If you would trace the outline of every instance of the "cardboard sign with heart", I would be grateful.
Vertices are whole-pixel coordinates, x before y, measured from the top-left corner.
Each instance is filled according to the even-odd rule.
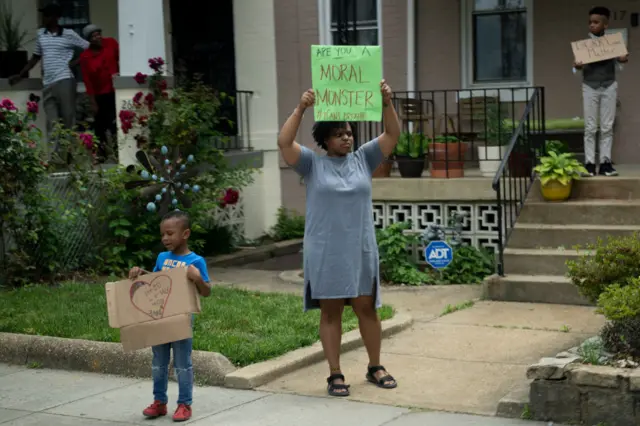
[[[171,293],[173,283],[170,277],[166,275],[159,275],[148,282],[140,279],[132,283],[130,289],[130,298],[133,305],[136,309],[155,320],[163,318],[165,309]]]

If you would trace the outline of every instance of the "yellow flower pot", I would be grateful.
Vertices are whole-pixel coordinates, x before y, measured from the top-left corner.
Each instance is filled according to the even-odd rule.
[[[543,198],[547,201],[566,201],[570,197],[572,188],[572,181],[565,185],[555,180],[551,180],[545,185],[541,185],[541,191]]]

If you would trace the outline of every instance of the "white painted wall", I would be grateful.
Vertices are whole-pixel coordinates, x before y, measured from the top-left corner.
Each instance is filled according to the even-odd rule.
[[[268,231],[276,222],[276,213],[282,202],[280,177],[279,156],[277,149],[277,136],[279,131],[278,114],[278,93],[276,59],[274,8],[274,0],[237,0],[233,2],[234,10],[234,31],[236,63],[236,79],[238,89],[255,91],[250,106],[251,132],[251,142],[254,149],[264,151],[264,167],[255,177],[255,182],[244,191],[245,209],[245,231],[247,238],[256,238]]]

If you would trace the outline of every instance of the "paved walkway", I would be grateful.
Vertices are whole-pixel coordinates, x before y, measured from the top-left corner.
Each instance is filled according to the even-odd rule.
[[[148,421],[141,416],[141,411],[150,401],[152,385],[150,381],[146,381],[94,374],[40,369],[28,369],[0,364],[0,425],[5,426],[99,426],[172,424],[169,417]],[[307,425],[312,426],[344,424],[361,424],[369,426],[542,426],[545,424],[522,421],[430,412],[412,412],[408,409],[389,406],[368,404],[325,398],[319,398],[253,391],[241,391],[212,387],[196,387],[194,394],[194,418],[187,424],[200,425],[248,426],[292,426]],[[175,383],[171,382],[169,388],[170,395],[174,399],[177,391]]]
[[[525,382],[526,368],[544,356],[553,356],[596,334],[603,325],[603,318],[594,314],[594,309],[589,307],[539,304],[490,302],[480,301],[470,308],[442,316],[445,306],[462,304],[481,296],[481,286],[441,286],[414,288],[383,288],[383,302],[409,312],[416,321],[411,328],[383,341],[383,363],[400,383],[395,391],[378,390],[364,380],[368,359],[364,348],[344,354],[341,360],[341,367],[351,387],[350,400],[415,408],[487,415],[494,415],[499,401],[515,387],[521,387]],[[294,372],[266,385],[260,390],[311,396],[325,396],[327,366],[322,362]],[[301,286],[282,282],[274,272],[236,269],[212,270],[213,276],[234,286],[262,291],[302,292]]]

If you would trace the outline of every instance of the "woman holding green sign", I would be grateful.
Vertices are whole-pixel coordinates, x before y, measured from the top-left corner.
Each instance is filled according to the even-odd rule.
[[[329,363],[328,394],[334,396],[349,396],[349,388],[340,369],[340,351],[342,331],[342,316],[345,305],[350,305],[358,318],[360,331],[369,357],[366,379],[381,388],[389,389],[397,387],[396,381],[380,363],[381,339],[381,325],[376,309],[381,307],[378,252],[373,223],[372,198],[372,173],[382,161],[392,153],[400,135],[400,122],[391,100],[392,93],[390,88],[383,79],[379,85],[382,95],[384,132],[352,153],[354,139],[351,125],[346,122],[319,121],[315,123],[312,133],[315,142],[328,153],[323,157],[294,141],[305,111],[315,104],[315,94],[312,88],[303,94],[299,104],[282,128],[278,140],[278,145],[286,162],[303,178],[306,184],[306,217],[304,241],[304,310],[321,309],[320,335],[326,359]]]

